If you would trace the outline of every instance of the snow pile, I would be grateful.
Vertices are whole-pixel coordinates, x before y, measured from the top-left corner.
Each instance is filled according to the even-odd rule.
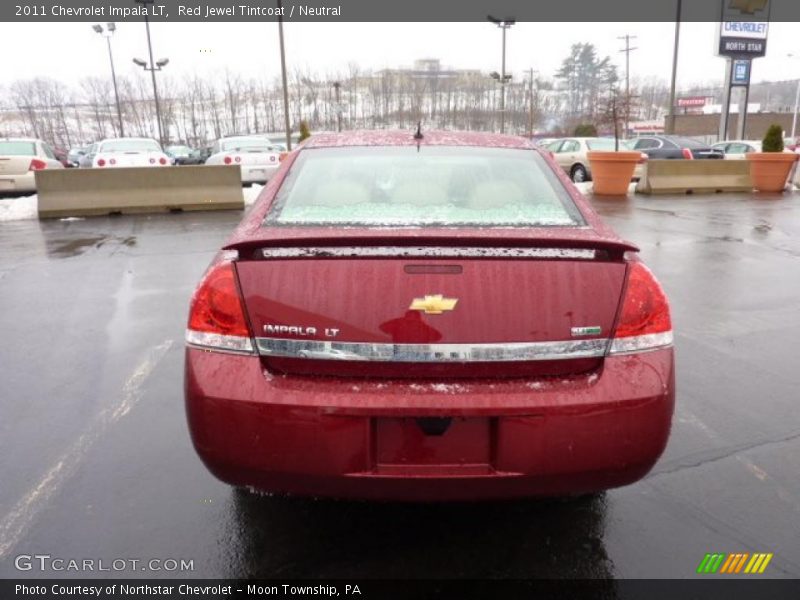
[[[264,186],[258,184],[254,184],[250,187],[243,188],[243,192],[245,205],[252,205],[256,200],[262,190]]]
[[[31,196],[21,197],[0,197],[0,222],[30,219],[38,219],[38,198],[35,194]]]

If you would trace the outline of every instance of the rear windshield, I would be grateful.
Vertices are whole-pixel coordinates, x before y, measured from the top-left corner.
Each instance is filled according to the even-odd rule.
[[[102,143],[99,149],[100,152],[160,152],[161,149],[155,140],[135,140],[127,139],[125,140],[113,140]]]
[[[584,224],[582,217],[561,183],[536,151],[498,148],[448,147],[356,147],[301,150],[264,222],[271,225],[322,226],[333,225],[374,226],[571,226]]]
[[[275,150],[267,139],[252,138],[248,139],[244,139],[224,140],[221,146],[223,151],[261,151],[265,152]]]
[[[675,137],[670,139],[681,148],[696,149],[703,149],[708,147],[707,144],[701,142],[690,138],[680,137]]]
[[[0,155],[13,156],[36,156],[35,144],[33,142],[15,141],[0,141]]]

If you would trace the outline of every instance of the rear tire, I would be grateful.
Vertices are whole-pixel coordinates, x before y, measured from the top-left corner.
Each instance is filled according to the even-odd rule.
[[[586,169],[582,164],[577,164],[572,167],[570,175],[572,181],[576,183],[580,183],[584,182],[589,181],[589,177]]]

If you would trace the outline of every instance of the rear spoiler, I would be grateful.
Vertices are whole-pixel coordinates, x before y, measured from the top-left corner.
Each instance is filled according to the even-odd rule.
[[[601,260],[622,260],[626,252],[638,252],[639,248],[624,240],[601,238],[592,239],[582,238],[497,238],[493,240],[471,236],[454,238],[396,236],[391,234],[380,237],[354,235],[331,238],[322,236],[281,239],[246,240],[226,245],[223,250],[236,250],[242,259],[257,260],[266,259],[349,258],[425,258],[438,259],[455,258],[472,259],[479,258]]]

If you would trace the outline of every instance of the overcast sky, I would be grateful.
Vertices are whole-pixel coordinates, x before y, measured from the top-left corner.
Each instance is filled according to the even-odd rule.
[[[308,67],[321,74],[339,70],[345,72],[349,62],[356,62],[363,68],[410,66],[415,58],[440,58],[444,66],[500,71],[501,31],[489,23],[286,23],[285,28],[288,66]],[[610,56],[624,70],[623,42],[615,38],[628,33],[639,37],[632,43],[639,48],[631,56],[631,76],[670,78],[674,26],[670,23],[518,23],[508,32],[507,69],[518,75],[532,66],[545,77],[551,77],[574,42],[593,42],[601,54]],[[155,58],[169,57],[168,73],[179,78],[185,74],[215,75],[228,67],[249,77],[278,76],[279,66],[277,23],[156,23],[151,25]],[[1,86],[21,77],[48,76],[72,85],[85,76],[108,76],[109,68],[105,44],[88,23],[0,23]],[[679,86],[723,79],[724,60],[714,55],[716,25],[712,23],[683,23],[679,67]],[[787,52],[799,53],[800,23],[771,23],[767,57],[754,61],[753,81],[800,79],[800,59],[788,59]],[[142,22],[119,23],[112,44],[119,74],[131,74],[135,68],[132,57],[147,58],[145,28]]]

